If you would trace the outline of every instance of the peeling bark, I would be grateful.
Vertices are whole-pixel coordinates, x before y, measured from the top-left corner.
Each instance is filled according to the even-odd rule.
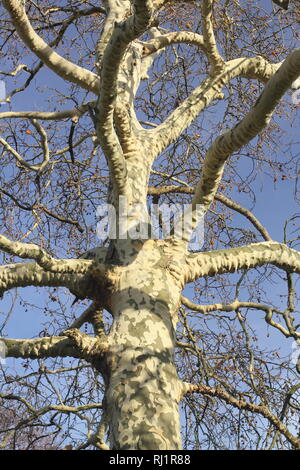
[[[190,282],[198,277],[208,276],[212,276],[216,274],[231,273],[241,269],[249,269],[265,265],[266,264],[271,264],[289,272],[300,273],[300,253],[280,243],[270,241],[255,244],[251,244],[237,248],[200,253],[195,255],[191,254],[187,257],[187,263],[189,267],[186,271],[185,276],[186,282]]]
[[[181,291],[180,284],[164,267],[168,262],[165,256],[160,257],[161,267],[157,261],[159,246],[149,242],[151,246],[149,251],[142,251],[143,265],[140,264],[139,256],[129,267],[121,270],[120,277],[112,298],[111,311],[114,317],[114,324],[109,336],[110,348],[108,357],[109,373],[105,398],[107,413],[110,417],[109,432],[112,448],[129,450],[140,449],[158,449],[165,450],[181,448],[179,417],[178,410],[180,387],[174,362],[175,334],[177,319],[177,309]]]

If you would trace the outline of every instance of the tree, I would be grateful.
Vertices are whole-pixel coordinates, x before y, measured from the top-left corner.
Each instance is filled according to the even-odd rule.
[[[45,435],[58,436],[59,445],[120,449],[240,448],[300,448],[297,427],[299,368],[265,348],[263,334],[255,331],[255,318],[263,311],[266,323],[285,337],[300,340],[296,285],[300,267],[297,237],[289,238],[290,223],[297,223],[297,215],[289,214],[283,242],[274,241],[253,213],[236,199],[240,196],[250,208],[255,198],[255,178],[260,170],[270,174],[273,180],[293,178],[297,168],[294,140],[286,140],[282,114],[291,123],[298,104],[284,104],[283,97],[291,89],[297,89],[300,72],[300,50],[296,48],[299,1],[292,1],[287,12],[281,10],[274,14],[271,2],[205,0],[201,1],[125,0],[40,2],[13,0],[3,0],[1,55],[7,62],[4,73],[8,91],[6,102],[14,107],[1,113],[1,207],[3,264],[0,268],[0,283],[5,313],[1,343],[7,358],[20,358],[28,372],[3,368],[4,385],[0,396],[3,404],[12,403],[22,408],[20,423],[2,425],[3,447],[25,426],[36,426]],[[28,315],[40,307],[41,313],[29,339],[8,339],[5,328],[17,308],[17,294]],[[99,209],[98,237],[95,228],[95,211],[108,202],[111,213],[106,240],[99,240],[107,220]],[[175,217],[150,217],[150,202],[177,210]],[[27,94],[38,103],[39,110],[14,110],[16,101]],[[189,241],[205,215],[204,244]],[[277,290],[287,286],[284,309],[274,305]],[[255,162],[251,178],[243,180],[244,160]],[[156,220],[161,227],[170,222],[163,238],[153,228]],[[280,142],[288,149],[281,153]],[[180,435],[180,415],[184,426]]]

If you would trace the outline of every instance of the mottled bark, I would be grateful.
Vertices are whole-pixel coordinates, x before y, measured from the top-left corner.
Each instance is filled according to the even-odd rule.
[[[177,449],[181,447],[178,406],[179,402],[179,382],[174,361],[175,334],[167,302],[159,299],[152,293],[152,286],[155,276],[160,282],[160,294],[167,295],[167,291],[172,285],[162,284],[163,272],[152,273],[148,273],[148,280],[136,288],[129,287],[117,296],[114,307],[116,309],[114,326],[111,337],[114,344],[111,348],[110,369],[106,399],[107,412],[110,417],[109,434],[111,444],[113,449]],[[131,276],[135,282],[137,273],[126,273],[127,281]],[[139,283],[141,284],[140,277],[146,278],[146,272],[139,274]]]
[[[177,319],[177,310],[180,297],[181,285],[168,269],[169,257],[162,244],[149,240],[130,266],[121,269],[111,302],[111,311],[114,317],[114,323],[109,336],[110,348],[108,359],[107,391],[105,397],[107,412],[110,417],[109,434],[112,447],[116,449],[181,449],[178,406],[180,394],[180,386],[174,362],[175,334]],[[176,269],[180,272],[179,262]]]
[[[186,269],[185,276],[186,282],[190,282],[199,277],[214,276],[215,274],[230,273],[240,270],[253,268],[267,264],[271,264],[288,272],[300,273],[300,253],[288,247],[284,244],[271,241],[258,243],[230,249],[210,251],[197,254],[190,254],[187,258],[187,265],[190,266]]]

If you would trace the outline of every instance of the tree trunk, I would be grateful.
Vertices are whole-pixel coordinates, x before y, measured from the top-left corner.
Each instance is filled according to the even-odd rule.
[[[128,266],[120,268],[118,279],[113,288],[111,311],[115,319],[109,336],[110,348],[108,359],[108,374],[105,400],[109,422],[109,436],[112,449],[136,450],[141,449],[181,449],[179,414],[180,383],[174,363],[176,312],[180,296],[180,287],[176,281],[161,264],[166,263],[166,258],[162,257],[161,262],[157,262],[154,240],[150,240],[144,244],[151,247],[148,251],[142,250],[143,256],[138,256],[136,261]],[[156,266],[152,264],[156,257]]]

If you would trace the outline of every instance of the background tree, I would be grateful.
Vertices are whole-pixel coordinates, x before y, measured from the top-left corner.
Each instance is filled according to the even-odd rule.
[[[237,1],[201,1],[127,0],[43,2],[3,0],[1,23],[1,62],[11,110],[1,112],[1,248],[0,287],[2,294],[2,350],[9,359],[3,366],[1,437],[3,448],[33,448],[36,437],[44,438],[43,445],[83,449],[94,446],[100,449],[256,448],[300,448],[298,433],[299,365],[278,355],[278,343],[267,349],[265,324],[270,325],[269,333],[299,341],[297,280],[300,269],[297,229],[298,215],[288,211],[283,241],[274,241],[255,215],[256,178],[263,173],[268,182],[298,178],[297,139],[286,127],[293,124],[298,107],[282,100],[287,91],[297,87],[300,70],[300,50],[296,48],[299,1],[291,2],[288,11],[273,12],[271,2]],[[175,216],[170,234],[162,239],[151,238],[150,202],[190,204],[192,219],[183,237],[178,237],[184,211]],[[116,238],[98,239],[96,209],[107,201],[115,208],[118,222],[125,209],[128,215],[116,229]],[[204,243],[189,245],[189,237],[199,221],[198,204],[206,218]],[[30,327],[29,339],[11,339],[11,330],[23,315]],[[23,444],[19,433],[33,431],[32,437]],[[17,410],[12,420],[5,409]],[[299,200],[296,182],[295,205]],[[75,295],[81,301],[71,305]],[[250,172],[245,162],[253,162]]]

